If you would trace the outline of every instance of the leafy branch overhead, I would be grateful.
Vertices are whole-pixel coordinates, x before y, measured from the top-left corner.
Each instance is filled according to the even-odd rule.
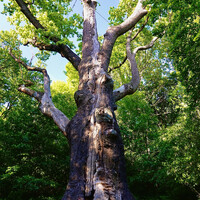
[[[52,27],[55,31],[55,27],[48,26],[44,20],[45,19],[45,11],[43,15],[44,16],[39,16],[39,20],[41,18],[42,23],[44,21],[44,25],[40,23],[40,22],[34,15],[34,14],[36,10],[33,9],[33,13],[31,11],[28,7],[28,5],[22,0],[16,0],[16,2],[20,8],[20,9],[28,20],[35,28],[30,27],[30,24],[25,25],[23,28],[19,26],[18,28],[19,34],[23,37],[21,38],[25,37],[26,42],[23,44],[29,44],[29,43],[36,47],[37,47],[41,50],[55,51],[61,54],[61,56],[67,58],[73,65],[77,70],[78,65],[80,62],[80,58],[73,52],[69,46],[62,44],[67,42],[66,41],[62,41],[62,38],[68,39],[66,38],[70,36],[70,34],[66,36],[63,32],[60,36],[58,32],[53,31],[53,35],[52,33]],[[42,4],[44,5],[36,5],[37,7],[41,8],[45,7],[46,9],[51,6],[51,2],[47,3]],[[29,28],[33,29],[33,33],[36,33],[33,35],[31,34],[29,29],[26,36],[25,34],[24,36],[24,28]],[[49,23],[56,19],[55,16],[53,16],[49,15],[51,16],[46,16],[46,20],[50,20],[50,22]],[[67,31],[64,33],[71,32],[74,34],[72,31],[73,30],[78,36],[78,32],[71,27],[69,28],[70,32],[62,29],[62,32]],[[81,23],[81,18],[77,16],[77,21],[78,19]],[[66,14],[65,13],[64,9],[62,14]],[[56,6],[60,7],[58,4]],[[16,10],[16,15],[18,14]],[[59,14],[60,17],[63,16]],[[59,24],[56,25],[59,27]],[[64,18],[62,20],[66,21],[64,19]],[[31,5],[34,6],[35,4]]]

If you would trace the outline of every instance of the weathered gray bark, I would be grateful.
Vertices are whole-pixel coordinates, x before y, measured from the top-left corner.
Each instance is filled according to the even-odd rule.
[[[131,40],[131,34],[127,40],[127,57],[130,63],[133,78],[130,83],[122,86],[113,92],[113,81],[108,72],[108,68],[113,46],[118,37],[134,27],[139,20],[147,14],[147,11],[144,9],[140,0],[131,16],[121,24],[117,26],[109,27],[104,37],[102,47],[99,46],[95,14],[96,0],[82,0],[84,10],[84,14],[82,60],[65,45],[50,45],[40,44],[30,39],[27,41],[40,49],[44,49],[59,52],[62,56],[66,57],[79,72],[79,87],[75,94],[75,98],[78,109],[77,113],[71,121],[53,105],[50,91],[49,78],[46,70],[28,66],[20,60],[15,58],[11,51],[11,56],[29,70],[40,71],[44,76],[44,93],[40,93],[29,89],[24,86],[19,87],[19,90],[36,99],[40,102],[40,111],[53,119],[63,133],[68,139],[71,150],[70,173],[69,180],[66,191],[62,200],[82,200],[86,199],[97,200],[130,200],[134,199],[128,188],[126,180],[123,143],[115,116],[114,111],[116,108],[115,102],[120,99],[129,94],[133,94],[139,86],[140,79],[135,59],[135,56],[138,50],[150,48],[150,46],[138,47],[132,53],[130,44]],[[23,0],[16,0],[22,11],[32,24],[37,28],[45,29],[32,14]],[[54,42],[59,40],[55,38],[50,39]],[[149,45],[153,46],[153,42]]]

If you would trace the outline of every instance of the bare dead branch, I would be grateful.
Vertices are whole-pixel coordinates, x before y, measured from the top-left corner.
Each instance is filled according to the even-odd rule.
[[[145,9],[142,4],[142,0],[139,0],[136,7],[135,8],[135,9],[131,16],[129,17],[123,22],[119,25],[115,27],[118,29],[117,34],[119,36],[125,33],[135,26],[137,22],[141,19],[148,13]]]
[[[34,97],[38,102],[42,102],[41,101],[43,94],[44,93],[38,92],[37,92],[28,88],[23,85],[22,85],[18,88],[18,92],[19,91],[26,94],[31,97]]]
[[[43,71],[44,79],[44,95],[42,96],[40,108],[41,112],[47,116],[53,119],[57,126],[58,126],[65,136],[67,135],[65,129],[70,120],[58,109],[55,107],[52,101],[51,95],[50,84],[50,79],[48,74],[46,70]]]
[[[44,84],[44,87],[46,87],[46,91],[45,93],[37,92],[28,88],[23,85],[22,85],[17,89],[21,92],[29,96],[35,98],[39,103],[40,101],[40,109],[43,114],[53,119],[56,124],[66,137],[67,134],[65,130],[66,127],[70,120],[58,109],[55,107],[52,101],[50,92],[50,88],[48,86],[48,82],[49,82],[48,80],[46,84]],[[47,79],[48,79],[47,77],[48,75],[44,77]]]
[[[79,56],[72,51],[68,46],[63,44],[57,45],[48,45],[42,44],[44,45],[40,45],[40,47],[42,50],[55,51],[60,53],[62,57],[64,57],[70,61],[75,68],[76,69],[78,69],[78,66],[81,60]],[[42,25],[40,23],[33,15],[27,5],[23,0],[16,0],[17,4],[20,6],[21,10],[23,13],[27,18],[33,25],[36,29],[41,29],[46,31],[46,28]],[[45,36],[48,38],[52,41],[56,43],[57,42],[61,40],[55,37],[51,37]],[[29,43],[28,41],[27,45]],[[34,45],[33,42],[32,44]],[[36,46],[37,48],[37,45]]]
[[[155,42],[159,37],[154,37],[150,43],[148,45],[136,47],[133,52],[135,54],[140,50],[146,50],[152,48]]]
[[[28,88],[24,85],[21,85],[18,89],[19,91],[24,93],[29,96],[35,98],[39,103],[40,101],[40,109],[43,114],[53,119],[57,126],[58,126],[65,136],[67,135],[65,129],[70,120],[58,109],[55,107],[52,101],[51,95],[50,84],[50,79],[48,74],[46,70],[41,68],[28,66],[27,64],[20,59],[15,57],[11,50],[10,49],[10,54],[14,60],[30,71],[35,71],[40,72],[43,74],[44,78],[44,93],[38,92]],[[30,85],[30,83],[32,81],[28,81]]]
[[[131,15],[123,22],[119,25],[111,27],[109,27],[104,36],[104,39],[100,54],[103,55],[102,58],[102,63],[104,64],[105,68],[106,71],[109,63],[112,50],[115,42],[118,37],[134,27],[138,21],[144,17],[147,13],[147,9],[146,11],[142,4],[142,0],[139,0],[135,9]]]
[[[135,58],[135,54],[131,52],[131,37],[132,31],[131,29],[129,36],[127,38],[127,43],[126,48],[127,54],[127,58],[129,61],[131,68],[132,77],[131,81],[127,84],[122,85],[122,86],[115,90],[114,90],[113,94],[114,94],[115,101],[117,101],[121,99],[127,95],[132,94],[136,91],[139,85],[140,81],[139,71],[138,70]]]
[[[129,61],[131,68],[132,79],[131,80],[128,84],[125,84],[118,88],[119,89],[114,90],[113,94],[115,99],[115,101],[117,101],[121,99],[127,95],[133,94],[137,89],[139,85],[140,81],[140,77],[135,58],[136,54],[139,50],[145,50],[153,47],[153,46],[155,42],[158,38],[159,37],[154,37],[151,42],[147,45],[138,47],[133,50],[133,52],[132,53],[131,47],[131,43],[132,39],[131,38],[132,30],[131,30],[129,35],[127,38],[127,43],[126,48],[127,54],[127,58]]]
[[[14,60],[18,63],[20,64],[27,69],[27,70],[32,71],[42,72],[42,74],[44,69],[37,67],[32,67],[28,65],[19,58],[15,57],[15,56],[12,52],[12,48],[11,50],[10,48],[9,53]]]
[[[149,15],[144,23],[136,33],[131,39],[132,42],[139,34],[144,28],[148,22],[149,17]],[[111,71],[119,68],[125,63],[127,59],[127,54],[126,56],[122,62],[117,66],[110,69],[109,72],[111,72]]]

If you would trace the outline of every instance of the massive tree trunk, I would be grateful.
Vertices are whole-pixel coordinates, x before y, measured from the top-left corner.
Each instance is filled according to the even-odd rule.
[[[79,65],[78,68],[80,80],[79,81],[79,90],[74,94],[78,109],[76,116],[71,120],[66,129],[71,149],[70,178],[63,200],[68,199],[93,199],[97,200],[120,199],[133,199],[127,187],[125,171],[124,153],[122,141],[114,112],[115,107],[115,101],[113,95],[113,83],[112,79],[107,72],[108,66],[104,63],[105,58],[101,56],[96,27],[95,14],[96,1],[83,1],[84,11],[84,24],[83,41],[82,60]]]
[[[128,83],[113,91],[113,81],[108,72],[108,68],[113,46],[117,38],[121,35],[132,29],[141,18],[145,16],[147,12],[142,5],[142,0],[139,0],[133,14],[118,26],[109,27],[104,36],[104,40],[101,48],[98,39],[95,14],[96,0],[82,0],[84,11],[84,17],[82,47],[82,57],[81,59],[65,45],[56,45],[59,39],[51,36],[49,39],[56,44],[47,45],[29,39],[29,43],[40,49],[59,52],[64,57],[66,57],[79,72],[79,87],[74,96],[78,110],[76,114],[71,121],[60,111],[54,105],[51,99],[50,84],[50,80],[46,70],[35,67],[31,67],[13,55],[10,50],[10,54],[16,61],[24,66],[27,70],[36,71],[43,73],[44,79],[44,93],[34,91],[22,85],[18,90],[36,99],[40,102],[40,109],[42,113],[52,118],[69,141],[71,150],[70,171],[69,181],[64,195],[62,200],[90,200],[130,200],[134,199],[127,186],[125,170],[124,152],[122,140],[114,112],[116,108],[115,102],[127,95],[132,94],[137,90],[140,80],[135,58],[137,51],[147,49],[152,47],[157,38],[154,38],[149,45],[138,47],[131,51],[131,42],[142,30],[142,27],[132,39],[132,30],[127,38],[127,55],[125,59],[129,59],[132,75],[132,80]],[[46,30],[32,14],[23,0],[16,0],[22,11],[27,18],[36,28]]]
[[[70,177],[66,192],[62,200],[69,199],[97,199],[102,200],[113,199],[133,199],[128,189],[126,181],[124,155],[122,141],[117,123],[115,118],[114,111],[115,106],[112,92],[113,84],[112,80],[97,62],[91,61],[90,60],[86,63],[80,64],[79,68],[83,68],[87,67],[88,73],[85,69],[82,77],[81,75],[79,90],[75,93],[75,97],[78,107],[78,111],[75,117],[69,123],[66,130],[71,149]]]

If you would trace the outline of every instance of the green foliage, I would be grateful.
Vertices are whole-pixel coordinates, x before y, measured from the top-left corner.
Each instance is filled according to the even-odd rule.
[[[200,87],[199,89],[200,72],[199,68],[200,52],[199,45],[200,41],[199,32],[200,28],[199,17],[200,12],[199,9],[200,5],[199,1],[189,0],[191,1],[164,0],[166,1],[150,0],[145,2],[147,11],[149,9],[148,17],[149,15],[149,20],[147,25],[143,32],[145,34],[144,37],[140,37],[139,39],[147,38],[147,35],[160,35],[165,29],[165,36],[168,41],[168,49],[165,49],[171,59],[171,61],[178,73],[178,78],[186,88],[187,93],[192,96],[191,103],[194,107],[199,104],[199,97]],[[116,25],[122,22],[132,11],[132,6],[128,5],[137,3],[130,1],[120,1],[118,8],[111,8],[110,13],[110,17],[111,25]],[[144,22],[142,19],[135,28],[136,31]],[[134,46],[138,46],[137,39],[134,43]],[[150,33],[146,34],[145,31],[150,31]],[[143,46],[143,43],[138,44]],[[124,44],[127,41],[123,41]]]
[[[190,0],[190,1],[183,0],[183,1],[172,0],[168,1],[168,0],[162,2],[158,1],[150,0],[149,3],[151,3],[152,7],[150,15],[155,16],[155,20],[157,20],[159,16],[165,17],[168,22],[166,25],[166,35],[169,42],[169,50],[168,52],[173,62],[174,67],[179,71],[179,78],[182,83],[186,88],[187,93],[192,96],[191,103],[194,106],[199,104],[199,100],[198,96],[200,89],[199,87],[200,73],[199,67],[200,53],[199,45],[200,41],[199,32],[200,28],[199,17],[200,12],[199,8],[200,4],[199,1]]]
[[[42,86],[43,80],[41,74],[40,74],[36,72],[30,72],[26,71],[23,67],[16,63],[12,57],[8,54],[8,49],[4,48],[4,44],[0,43],[0,70],[1,68],[0,75],[0,113],[1,117],[5,118],[10,109],[15,106],[15,104],[19,102],[19,96],[20,96],[17,90],[18,86],[27,83],[27,81],[34,82],[36,83],[30,88],[34,89],[37,88],[37,90],[42,91],[41,84]],[[18,50],[14,50],[14,51],[16,55],[18,54],[20,58],[22,53]],[[25,63],[29,62],[25,59],[21,58]]]
[[[199,120],[198,109],[196,112],[186,113],[180,117],[178,121],[175,125],[167,128],[165,133],[161,137],[161,146],[170,146],[170,151],[169,151],[167,160],[163,164],[166,168],[168,174],[173,176],[177,182],[188,186],[194,189],[199,186],[200,179],[199,175],[200,165],[199,153],[198,149],[200,148],[200,143],[199,126],[200,128]]]
[[[174,120],[172,115],[168,116],[172,125],[164,124],[167,128],[158,126],[161,119],[166,117],[158,116],[155,112],[158,108],[152,106],[151,102],[147,101],[148,97],[145,93],[147,91],[139,91],[133,96],[129,96],[119,102],[118,107],[117,116],[125,146],[125,154],[127,161],[127,172],[129,185],[138,199],[169,199],[167,200],[176,199],[197,199],[196,195],[199,195],[199,126],[199,110],[192,113],[187,106],[188,99],[185,97],[175,103],[182,111],[177,113],[179,115]],[[180,94],[180,88],[173,91],[174,97]],[[163,104],[167,106],[167,102],[171,100],[167,98]],[[166,88],[167,91],[170,92],[171,88]],[[143,90],[147,85],[143,85]]]
[[[9,15],[8,19],[10,23],[16,27],[15,33],[20,36],[20,40],[23,44],[27,43],[29,39],[37,38],[37,42],[43,42],[52,43],[47,37],[56,37],[60,39],[59,44],[63,43],[68,45],[73,48],[74,46],[70,38],[75,36],[81,37],[80,31],[79,31],[82,27],[82,17],[78,14],[72,14],[70,17],[70,13],[72,10],[69,5],[70,5],[70,0],[66,0],[62,1],[58,0],[59,1],[46,1],[48,2],[40,1],[34,1],[34,3],[29,3],[28,7],[33,14],[47,30],[37,29],[30,24],[28,20],[21,11],[15,0],[4,4],[4,12],[2,13]]]
[[[79,82],[78,76],[78,72],[68,63],[66,66],[67,83],[66,83],[62,81],[57,81],[52,83],[51,88],[53,102],[55,103],[55,106],[59,109],[70,118],[71,118],[75,115],[76,111],[76,104],[74,98],[74,94],[78,88],[78,80]]]
[[[47,197],[61,198],[66,186],[69,168],[69,150],[67,142],[56,126],[52,124],[51,120],[41,115],[36,102],[18,93],[19,97],[7,114],[6,117],[0,119],[0,129],[1,135],[0,148],[1,150],[0,157],[2,164],[0,168],[1,189],[0,194],[1,198],[6,199],[47,199]],[[11,92],[10,95],[14,95]]]
[[[109,18],[110,22],[110,24],[115,25],[117,25],[123,22],[127,17],[128,16],[131,14],[137,3],[136,1],[128,0],[120,0],[120,1],[117,8],[111,7],[109,12],[110,16]]]
[[[124,139],[127,151],[128,150],[133,150],[137,152],[138,153],[131,155],[134,157],[133,158],[139,154],[141,155],[142,154],[149,151],[148,146],[149,140],[153,139],[156,134],[157,130],[157,123],[158,121],[156,117],[153,112],[153,110],[145,99],[144,93],[142,92],[137,92],[134,96],[130,96],[122,100],[118,103],[118,110],[117,115],[121,129]],[[131,153],[131,151],[128,152]]]

